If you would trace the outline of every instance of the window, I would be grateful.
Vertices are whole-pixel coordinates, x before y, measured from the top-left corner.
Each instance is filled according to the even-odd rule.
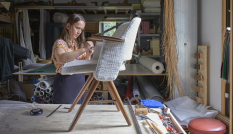
[[[102,23],[103,27],[102,25],[103,31],[105,31],[115,26],[116,26],[116,22],[104,22]],[[103,34],[106,36],[112,36],[113,34],[116,30],[116,28],[113,28],[113,29]]]

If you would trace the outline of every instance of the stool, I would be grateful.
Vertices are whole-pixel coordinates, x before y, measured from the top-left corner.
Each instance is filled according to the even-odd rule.
[[[226,131],[226,125],[220,121],[216,119],[206,118],[199,118],[192,120],[189,122],[188,129],[189,131],[195,134],[224,134]]]

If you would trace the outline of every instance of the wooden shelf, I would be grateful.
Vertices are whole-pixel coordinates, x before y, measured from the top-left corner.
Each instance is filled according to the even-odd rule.
[[[136,13],[140,16],[155,16],[160,15],[160,13]]]
[[[140,37],[159,37],[159,34],[140,34]]]

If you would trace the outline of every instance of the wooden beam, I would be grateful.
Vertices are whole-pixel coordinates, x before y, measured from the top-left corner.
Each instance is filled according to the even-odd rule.
[[[107,14],[107,9],[104,9],[105,14]]]
[[[97,14],[97,10],[95,9],[93,9],[94,13]]]
[[[224,37],[226,29],[226,11],[227,13],[226,6],[226,0],[222,0],[222,63],[224,59],[224,54],[225,46],[224,41],[225,37]],[[225,96],[226,90],[226,83],[224,79],[221,79],[221,114],[226,115],[226,100]]]
[[[230,82],[229,80],[230,86],[230,98],[229,96],[230,102],[230,115],[229,120],[230,118],[230,122],[229,129],[230,127],[229,133],[232,134],[233,132],[233,73],[232,75],[233,71],[233,47],[230,47]],[[232,15],[233,9],[233,0],[230,0],[230,25],[231,29],[230,33],[231,31],[230,38],[230,46],[233,46],[233,33],[232,35],[233,31],[232,33],[233,25],[233,13]]]
[[[84,14],[87,14],[85,10],[86,9],[81,9]]]

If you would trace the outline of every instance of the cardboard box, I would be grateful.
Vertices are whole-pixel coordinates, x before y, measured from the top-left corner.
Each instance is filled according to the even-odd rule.
[[[26,96],[26,99],[31,99],[31,97],[35,94],[33,92],[34,84],[23,84],[23,88],[25,92]]]
[[[156,33],[156,29],[149,29],[149,33],[151,34],[155,34]]]
[[[150,48],[153,53],[153,55],[160,55],[160,51],[159,40],[158,38],[155,38],[151,40],[150,43]]]

